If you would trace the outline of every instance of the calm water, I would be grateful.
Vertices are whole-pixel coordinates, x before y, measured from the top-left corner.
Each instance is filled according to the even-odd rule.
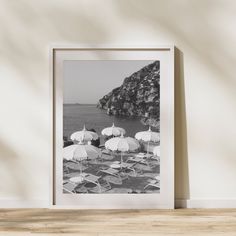
[[[103,128],[111,126],[114,121],[115,125],[124,128],[126,131],[126,136],[134,137],[135,133],[139,131],[145,130],[149,127],[145,127],[138,119],[130,119],[111,116],[107,115],[105,111],[98,108],[94,105],[90,105],[68,104],[63,104],[63,136],[70,137],[71,134],[76,131],[82,130],[85,123],[87,129],[91,129],[91,128],[95,129],[98,134],[100,135]],[[103,139],[100,140],[103,142]]]

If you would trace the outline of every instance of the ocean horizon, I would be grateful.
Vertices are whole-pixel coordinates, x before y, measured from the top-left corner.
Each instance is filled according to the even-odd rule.
[[[126,136],[134,137],[135,133],[140,132],[138,131],[146,130],[148,127],[142,124],[139,118],[133,118],[121,117],[111,116],[107,114],[105,110],[97,108],[97,104],[87,104],[71,103],[63,104],[63,135],[69,138],[72,133],[83,129],[84,125],[85,125],[87,129],[95,129],[99,136],[101,140],[101,144],[103,144],[104,140],[101,134],[102,129],[112,126],[113,122],[117,126],[126,129]]]

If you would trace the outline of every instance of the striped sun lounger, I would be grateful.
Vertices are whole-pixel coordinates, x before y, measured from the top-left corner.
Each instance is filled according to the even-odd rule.
[[[65,184],[63,184],[63,190],[64,192],[74,194],[75,193],[74,190],[76,186],[76,185],[70,182],[65,182]]]
[[[158,182],[154,183],[150,183],[148,184],[143,188],[145,189],[149,186],[157,188],[160,188],[160,183]]]
[[[144,159],[140,157],[129,157],[126,162],[134,162],[146,165],[148,165],[148,162]]]
[[[112,168],[107,168],[109,169],[102,169],[97,172],[97,173],[102,172],[107,174],[112,175],[116,177],[119,177],[119,173],[118,175],[119,172],[120,171]]]
[[[145,189],[150,186],[151,187],[160,188],[160,176],[156,176],[153,180],[149,181],[151,182],[147,184],[144,188]]]

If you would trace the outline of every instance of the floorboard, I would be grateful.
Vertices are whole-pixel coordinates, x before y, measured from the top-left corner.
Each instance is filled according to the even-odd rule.
[[[203,236],[213,235],[236,236],[236,209],[187,209],[165,210],[77,210],[45,209],[0,209],[0,235],[31,235],[37,233],[37,236],[44,235],[59,235],[100,236],[106,236],[110,235],[119,236],[135,235],[139,236],[178,235],[189,235],[193,236],[198,235]]]

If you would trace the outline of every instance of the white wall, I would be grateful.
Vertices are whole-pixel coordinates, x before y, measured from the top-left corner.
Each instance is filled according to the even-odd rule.
[[[164,44],[175,44],[179,50],[176,56],[177,61],[176,72],[176,199],[189,199],[196,202],[200,200],[200,204],[209,200],[216,203],[221,203],[223,207],[228,199],[236,207],[236,130],[235,126],[236,114],[236,65],[236,32],[235,28],[236,16],[236,2],[232,0],[165,0],[161,1],[129,0],[73,0],[69,1],[57,0],[0,0],[0,110],[0,206],[12,206],[12,200],[16,205],[25,206],[31,204],[35,206],[46,205],[49,198],[50,183],[49,178],[49,169],[52,156],[52,124],[51,120],[52,106],[49,67],[49,45],[53,43],[66,44],[111,44],[119,46],[142,46]]]

